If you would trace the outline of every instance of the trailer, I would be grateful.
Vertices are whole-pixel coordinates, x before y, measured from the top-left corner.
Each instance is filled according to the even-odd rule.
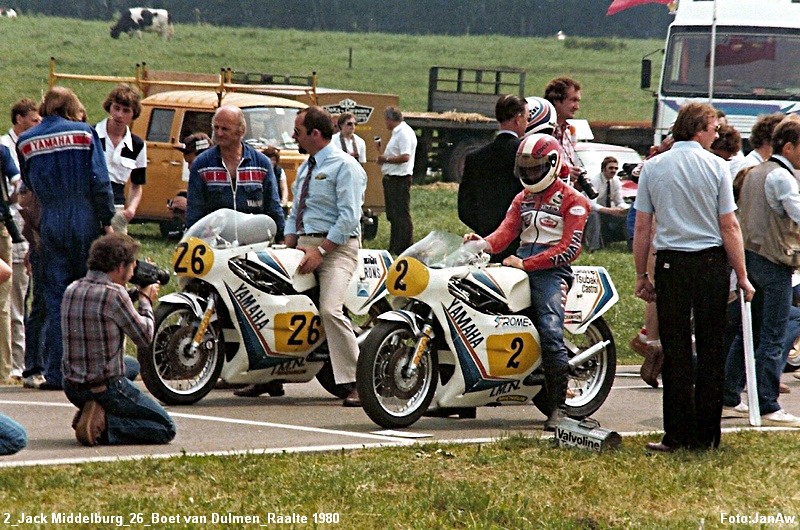
[[[427,112],[404,112],[405,121],[417,132],[418,140],[414,171],[415,180],[423,179],[430,173],[441,174],[442,179],[449,182],[460,182],[465,158],[469,152],[491,141],[499,126],[494,116],[495,105],[500,95],[515,94],[524,99],[525,79],[525,70],[514,68],[477,68],[434,66],[429,69]]]

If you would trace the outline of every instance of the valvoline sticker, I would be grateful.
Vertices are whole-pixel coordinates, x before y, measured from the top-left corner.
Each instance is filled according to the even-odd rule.
[[[573,215],[580,216],[586,215],[587,211],[584,207],[580,205],[577,205],[570,208],[569,213]]]

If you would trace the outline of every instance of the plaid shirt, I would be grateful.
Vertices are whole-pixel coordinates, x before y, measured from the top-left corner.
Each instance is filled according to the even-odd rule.
[[[124,334],[130,336],[137,346],[148,347],[153,337],[154,329],[154,318],[150,301],[140,296],[138,314],[124,286],[113,282],[105,272],[90,270],[85,277],[70,284],[63,297],[61,310],[62,341],[64,353],[62,364],[64,379],[75,384],[100,383],[124,374],[123,347]]]

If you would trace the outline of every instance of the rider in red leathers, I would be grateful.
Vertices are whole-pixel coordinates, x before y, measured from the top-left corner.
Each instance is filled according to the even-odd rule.
[[[502,264],[525,270],[530,278],[532,316],[540,336],[546,390],[551,412],[545,424],[545,430],[552,431],[564,416],[569,366],[563,334],[566,294],[572,282],[572,270],[570,265],[580,254],[583,231],[589,212],[589,203],[583,195],[557,177],[562,167],[562,154],[556,139],[548,135],[534,134],[524,137],[517,151],[515,170],[525,189],[515,197],[501,225],[485,239],[491,253],[500,252],[519,235],[521,243],[516,255],[507,257]],[[464,240],[481,240],[476,234],[467,234]]]

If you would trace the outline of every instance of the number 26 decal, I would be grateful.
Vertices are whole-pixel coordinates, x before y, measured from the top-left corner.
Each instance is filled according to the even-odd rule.
[[[177,245],[172,258],[173,268],[177,275],[189,277],[200,277],[205,275],[212,268],[214,261],[214,254],[212,249],[203,241],[197,238],[190,238],[186,241],[182,241]]]

